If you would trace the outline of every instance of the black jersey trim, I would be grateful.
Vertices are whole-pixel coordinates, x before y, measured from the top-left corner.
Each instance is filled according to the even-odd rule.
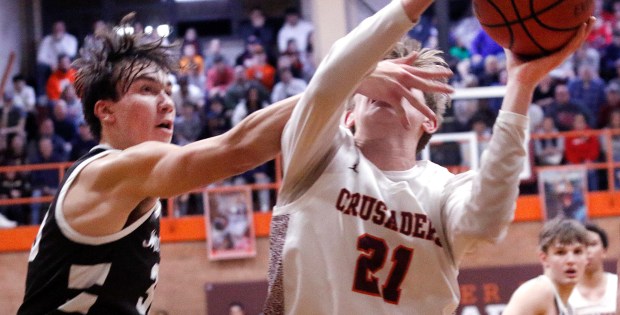
[[[116,241],[128,235],[135,230],[146,221],[147,221],[154,211],[160,212],[161,208],[161,204],[158,200],[153,207],[141,217],[130,225],[116,233],[104,236],[92,236],[84,235],[78,232],[69,225],[64,216],[62,209],[62,204],[68,190],[77,176],[83,169],[85,167],[93,161],[102,157],[103,157],[112,152],[119,151],[114,149],[104,151],[93,156],[80,163],[69,176],[59,192],[55,207],[55,218],[62,234],[73,242],[90,245],[100,245]]]

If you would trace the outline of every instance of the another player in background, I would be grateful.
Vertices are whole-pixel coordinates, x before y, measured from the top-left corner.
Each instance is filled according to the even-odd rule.
[[[562,217],[557,217],[545,223],[539,235],[539,257],[544,269],[543,274],[522,284],[513,294],[502,315],[520,315],[524,314],[541,315],[567,315],[574,314],[568,302],[571,292],[583,275],[587,261],[586,248],[588,241],[587,231],[581,223],[575,220]]]
[[[521,61],[508,51],[508,88],[489,146],[483,155],[480,171],[454,175],[446,169],[429,161],[416,161],[416,156],[437,129],[452,89],[444,82],[451,73],[435,49],[410,52],[406,44],[396,44],[432,2],[428,0],[401,0],[392,2],[335,44],[318,69],[285,128],[282,140],[284,179],[272,220],[269,291],[264,314],[452,314],[459,303],[458,268],[465,255],[481,242],[501,240],[513,218],[519,183],[519,176],[526,154],[524,141],[528,122],[526,115],[536,84],[581,45],[593,22],[584,23],[575,37],[564,49],[550,56],[528,62]],[[354,94],[361,80],[378,64],[396,66],[400,63],[410,63],[392,80],[415,83],[406,98],[396,95],[397,90],[378,83],[368,87],[378,92],[371,98]],[[347,105],[353,107],[346,120],[354,133],[340,124]],[[386,55],[397,60],[379,62]]]
[[[618,275],[604,271],[603,263],[607,256],[608,240],[607,233],[602,228],[595,224],[586,222],[585,227],[587,230],[588,239],[587,246],[587,263],[584,275],[580,280],[570,296],[569,302],[575,311],[574,315],[607,315],[616,314],[616,304],[618,285]]]

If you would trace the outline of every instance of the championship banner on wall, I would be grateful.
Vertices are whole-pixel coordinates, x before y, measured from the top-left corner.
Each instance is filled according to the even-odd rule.
[[[455,314],[460,315],[500,315],[508,302],[512,294],[523,282],[536,277],[543,272],[541,264],[531,264],[529,265],[521,265],[500,267],[480,268],[469,268],[461,270],[458,278],[461,296],[460,304]],[[616,265],[615,261],[607,261],[604,266],[607,271],[616,273]]]

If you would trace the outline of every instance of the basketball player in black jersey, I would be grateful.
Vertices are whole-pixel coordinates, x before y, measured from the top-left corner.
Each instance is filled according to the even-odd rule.
[[[168,74],[174,70],[177,62],[170,48],[159,41],[149,41],[138,35],[118,34],[114,29],[98,34],[101,44],[83,52],[75,64],[78,69],[76,88],[83,102],[85,119],[100,143],[68,169],[59,189],[42,223],[30,253],[25,296],[17,314],[145,314],[149,311],[158,277],[159,261],[159,234],[160,198],[171,197],[248,170],[270,160],[279,152],[282,129],[299,97],[295,96],[253,113],[227,133],[181,147],[170,144],[176,108],[170,96]],[[383,77],[374,77],[374,82],[363,81],[360,89],[366,84],[376,84],[378,80],[403,94],[410,94],[408,84],[390,80],[391,69],[383,69]],[[381,99],[382,95],[360,94]]]
[[[60,188],[42,224],[30,253],[25,296],[17,314],[145,314],[149,311],[158,277],[160,197],[171,197],[242,172],[270,160],[279,152],[281,132],[296,99],[285,101],[253,114],[228,133],[181,147],[170,144],[175,110],[168,86],[168,74],[177,62],[170,46],[135,35],[121,34],[108,30],[100,36],[102,44],[89,51],[84,51],[75,64],[78,69],[76,88],[83,102],[85,118],[94,134],[100,139],[100,144],[79,160],[68,170]]]

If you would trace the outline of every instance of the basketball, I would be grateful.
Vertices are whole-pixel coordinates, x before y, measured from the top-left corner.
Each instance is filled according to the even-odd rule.
[[[560,49],[574,36],[581,25],[594,13],[594,0],[473,0],[474,12],[482,27],[493,40],[503,47],[509,49],[514,53],[525,59],[533,59],[548,55]]]

